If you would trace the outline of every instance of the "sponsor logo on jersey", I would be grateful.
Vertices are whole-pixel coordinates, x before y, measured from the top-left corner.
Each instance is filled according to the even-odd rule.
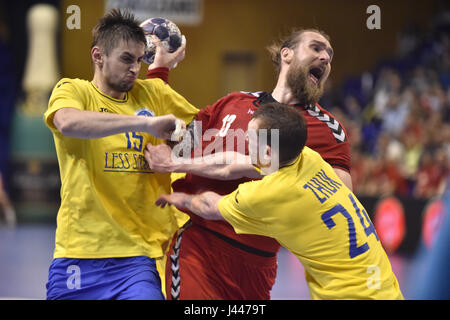
[[[135,111],[135,115],[138,116],[144,116],[151,117],[155,116],[155,115],[154,111],[151,110],[146,107],[143,107]]]

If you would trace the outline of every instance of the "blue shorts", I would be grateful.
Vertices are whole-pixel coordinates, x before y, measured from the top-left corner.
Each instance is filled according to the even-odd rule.
[[[126,258],[84,259],[74,259],[62,258],[54,259],[49,269],[49,278],[47,284],[47,300],[164,300],[161,288],[161,281],[156,268],[155,260],[147,257],[131,257]]]

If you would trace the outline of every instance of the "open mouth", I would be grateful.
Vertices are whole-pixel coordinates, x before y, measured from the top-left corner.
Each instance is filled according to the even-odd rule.
[[[311,80],[315,85],[319,85],[321,79],[325,71],[325,70],[319,67],[312,67],[309,71],[309,77]]]

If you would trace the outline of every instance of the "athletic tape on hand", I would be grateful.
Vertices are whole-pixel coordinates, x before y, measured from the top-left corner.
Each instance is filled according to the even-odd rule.
[[[175,121],[175,129],[172,134],[171,137],[171,141],[180,141],[180,140],[184,135],[185,131],[186,130],[182,129],[182,124],[181,120],[177,119]]]

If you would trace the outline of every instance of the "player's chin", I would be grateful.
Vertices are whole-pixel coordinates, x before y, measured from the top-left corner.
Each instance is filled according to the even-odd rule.
[[[136,79],[137,78],[127,78],[126,80],[122,81],[120,85],[121,91],[126,92],[131,90],[134,86]]]

